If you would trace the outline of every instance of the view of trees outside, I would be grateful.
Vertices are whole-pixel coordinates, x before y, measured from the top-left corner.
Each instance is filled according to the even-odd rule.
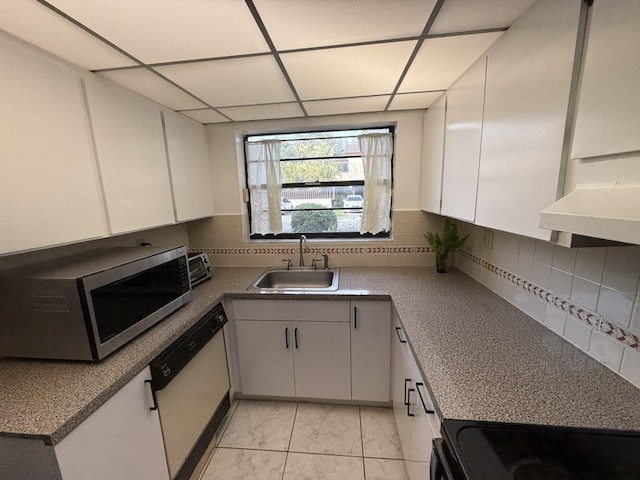
[[[370,132],[380,132],[382,129],[315,132],[304,133],[252,136],[250,140],[281,139],[280,159],[281,179],[283,184],[281,205],[282,217],[282,233],[360,232],[362,210],[358,198],[362,201],[363,185],[332,186],[311,186],[287,188],[285,184],[336,181],[364,181],[364,170],[359,148],[358,135]],[[329,211],[307,210],[319,208],[335,208]],[[340,209],[346,206],[356,208],[352,210]],[[344,204],[348,196],[351,203]]]

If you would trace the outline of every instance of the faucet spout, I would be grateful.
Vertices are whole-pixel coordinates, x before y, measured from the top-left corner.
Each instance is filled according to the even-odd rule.
[[[300,241],[299,250],[300,248],[299,265],[300,267],[304,267],[304,253],[309,251],[306,235],[301,235],[300,237]],[[304,247],[303,249],[303,245],[304,243]]]

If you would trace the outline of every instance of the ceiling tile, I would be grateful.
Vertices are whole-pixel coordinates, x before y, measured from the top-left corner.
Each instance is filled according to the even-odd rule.
[[[190,109],[205,107],[204,104],[163,79],[157,75],[144,68],[137,68],[135,69],[121,70],[105,72],[100,72],[98,75],[106,77],[119,84],[168,107],[175,110]]]
[[[373,111],[383,111],[391,95],[382,95],[376,96],[353,98],[347,98],[327,100],[309,101],[303,103],[308,113],[313,116],[368,112]]]
[[[187,1],[165,0],[92,0],[88,1],[70,0],[47,0],[67,14],[98,33],[145,63],[153,63],[269,51],[268,47],[248,8],[243,0],[191,0]]]
[[[396,2],[385,0],[254,0],[255,5],[276,48],[280,50],[333,45],[416,36],[421,34],[435,4],[435,0],[403,0],[401,9]]]
[[[231,106],[284,102],[296,100],[274,58],[270,55],[264,56],[173,65],[162,67],[157,67],[156,70],[182,86],[214,107]]]
[[[443,5],[434,23],[429,31],[429,34],[436,34],[477,30],[493,28],[508,27],[536,1],[534,0],[446,0]]]
[[[304,115],[297,103],[281,103],[279,104],[255,105],[224,108],[220,108],[220,111],[231,118],[235,121],[242,121],[268,119],[283,118],[300,117]]]
[[[303,100],[308,100],[383,94],[388,94],[392,92],[415,46],[416,41],[406,41],[381,44],[310,51],[282,54],[281,57],[287,71],[298,93]]]
[[[396,94],[393,99],[389,108],[391,110],[426,109],[445,92],[441,91],[436,91],[434,92],[422,92],[414,93]]]
[[[35,1],[9,1],[0,3],[0,29],[85,69],[90,70],[95,69],[128,66],[136,64],[130,59],[43,5]]]
[[[217,123],[228,122],[229,120],[212,109],[198,109],[196,110],[189,110],[181,111],[179,112],[199,122],[204,124],[209,123]]]
[[[504,33],[502,32],[454,36],[450,37],[434,38],[425,40],[411,66],[400,87],[399,92],[404,93],[422,91],[445,90],[494,42]]]

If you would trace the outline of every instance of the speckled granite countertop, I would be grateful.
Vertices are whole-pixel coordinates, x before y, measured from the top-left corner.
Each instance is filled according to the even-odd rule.
[[[263,268],[215,268],[214,279],[196,287],[191,302],[140,337],[98,364],[44,361],[0,360],[0,434],[42,438],[47,443],[57,443],[148,364],[153,358],[186,330],[223,295],[246,298],[348,298],[393,299],[413,350],[426,377],[440,413],[445,418],[453,418],[630,429],[640,429],[640,391],[469,277],[458,272],[438,276],[432,268],[341,268],[340,290],[327,294],[292,294],[282,295],[251,293],[244,290]]]

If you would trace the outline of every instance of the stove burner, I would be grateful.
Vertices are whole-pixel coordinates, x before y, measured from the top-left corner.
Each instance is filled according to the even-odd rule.
[[[517,464],[512,470],[512,480],[579,480],[572,475],[561,468],[538,462],[540,461],[528,461]]]

